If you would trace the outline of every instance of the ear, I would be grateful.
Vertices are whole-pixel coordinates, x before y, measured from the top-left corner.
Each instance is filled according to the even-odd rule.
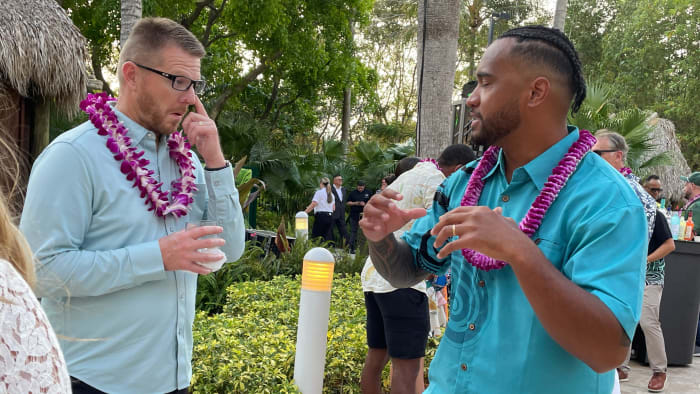
[[[541,105],[544,101],[550,94],[550,81],[545,77],[541,76],[536,78],[531,82],[529,95],[527,103],[529,107],[535,107]]]
[[[135,86],[137,84],[136,77],[137,71],[136,73],[137,66],[132,62],[128,61],[123,64],[121,69],[124,81],[123,82],[131,87]]]

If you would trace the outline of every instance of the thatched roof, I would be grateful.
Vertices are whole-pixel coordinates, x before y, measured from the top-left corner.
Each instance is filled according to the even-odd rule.
[[[645,171],[649,174],[653,173],[659,176],[664,190],[663,195],[667,200],[670,198],[674,205],[679,203],[683,198],[682,191],[685,184],[678,176],[690,174],[690,169],[686,161],[681,152],[675,133],[675,126],[670,120],[659,118],[654,115],[647,122],[653,129],[652,135],[654,148],[653,151],[645,155],[645,159],[659,154],[663,152],[667,152],[671,159],[671,165],[651,167]]]
[[[40,97],[54,102],[58,109],[70,114],[76,112],[80,101],[86,94],[87,75],[86,70],[86,41],[63,9],[53,0],[2,0],[2,11],[0,15],[0,79],[20,93],[23,97]]]

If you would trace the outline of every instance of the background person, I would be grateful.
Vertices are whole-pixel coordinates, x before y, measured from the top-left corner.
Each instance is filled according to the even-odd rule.
[[[32,253],[25,239],[13,222],[13,216],[7,204],[18,191],[17,179],[20,169],[12,148],[4,139],[5,131],[0,129],[0,157],[3,164],[0,168],[0,393],[46,393],[50,392],[69,393],[71,389],[66,364],[54,331],[31,288],[35,283],[36,279]]]
[[[653,174],[646,177],[643,184],[644,189],[651,195],[654,200],[658,202],[662,199],[661,194],[662,196],[663,189],[661,186],[661,181],[658,175]],[[660,208],[666,209],[665,206]]]
[[[349,240],[350,254],[353,255],[355,254],[357,239],[359,225],[358,223],[361,217],[364,206],[372,195],[370,191],[366,189],[365,182],[362,180],[358,180],[356,189],[349,193],[347,201],[347,205],[350,207],[349,218],[348,218],[350,226]]]
[[[680,179],[686,182],[683,189],[684,197],[688,200],[683,209],[685,212],[685,220],[688,216],[688,212],[693,212],[693,220],[696,221],[700,220],[700,219],[695,219],[700,216],[700,172],[694,172],[687,176],[681,176]]]
[[[644,333],[648,359],[653,373],[648,384],[648,390],[652,392],[662,392],[665,387],[667,368],[667,361],[663,333],[659,319],[660,304],[664,286],[665,264],[664,257],[675,250],[675,244],[666,218],[661,211],[657,209],[654,229],[649,244],[646,269],[646,275],[641,318],[639,323]],[[631,354],[631,348],[622,366],[618,368],[618,376],[621,382],[629,380],[629,362]]]
[[[56,138],[38,157],[32,169],[20,225],[38,259],[38,294],[42,299],[42,305],[57,332],[78,341],[61,340],[74,393],[154,393],[187,392],[191,377],[192,334],[198,274],[208,274],[210,270],[198,264],[220,260],[219,254],[200,253],[198,249],[220,247],[230,262],[238,259],[244,250],[244,223],[231,165],[224,159],[215,122],[209,118],[197,95],[204,87],[200,72],[200,59],[206,54],[199,40],[180,24],[165,18],[143,18],[135,24],[121,52],[118,65],[119,99],[102,107],[103,98],[92,96],[82,106],[113,114],[123,125],[121,140],[114,129],[110,137],[102,118],[97,116]],[[184,133],[204,160],[204,167],[175,130],[181,120]],[[201,219],[215,220],[220,226],[199,227],[185,231],[186,222],[199,223]],[[153,189],[159,185],[170,192],[167,196]],[[208,234],[219,234],[220,238],[198,239]],[[191,104],[196,109],[182,119]],[[130,157],[126,145],[136,149]]]
[[[335,200],[331,190],[329,178],[323,177],[320,182],[320,187],[315,193],[310,204],[304,209],[307,214],[314,210],[314,223],[312,229],[312,238],[321,237],[326,241],[332,240],[331,227],[333,223],[332,216],[334,209],[334,204]]]
[[[333,184],[331,189],[336,203],[333,212],[332,218],[333,220],[331,228],[331,237],[334,241],[335,247],[341,247],[348,242],[348,236],[346,228],[346,224],[345,205],[347,201],[348,195],[345,189],[342,185],[344,180],[340,174],[336,174],[333,178]],[[337,228],[338,232],[338,236],[337,238],[333,236],[334,228]]]
[[[391,359],[392,363],[391,391],[397,393],[420,392],[424,391],[423,362],[427,340],[430,329],[430,322],[426,284],[422,281],[409,288],[395,288],[376,271],[369,256],[361,275],[367,313],[367,335],[368,351],[360,381],[363,393],[381,393],[381,374],[387,362]],[[397,178],[386,188],[400,193],[405,197],[396,204],[403,209],[430,207],[435,197],[435,191],[443,180],[463,165],[475,159],[475,155],[467,145],[457,144],[446,148],[435,163],[428,161],[421,162],[415,157],[404,158],[398,163],[395,173]],[[412,222],[408,222],[394,233],[399,236],[411,228]]]

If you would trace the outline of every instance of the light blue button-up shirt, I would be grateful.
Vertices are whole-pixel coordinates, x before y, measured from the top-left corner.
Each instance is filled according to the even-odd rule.
[[[448,198],[439,198],[426,216],[416,221],[404,238],[416,252],[416,262],[421,268],[434,272],[445,272],[451,263],[452,277],[451,312],[445,333],[430,367],[428,393],[553,393],[610,394],[613,386],[614,371],[598,374],[555,342],[540,323],[510,266],[486,272],[475,268],[466,262],[459,251],[453,252],[444,263],[436,259],[432,236],[421,250],[421,239],[445,211],[441,201],[451,210],[459,206],[475,162],[467,168],[452,175],[438,190]],[[647,243],[647,223],[640,202],[621,174],[597,155],[588,153],[546,214],[538,231],[532,237],[549,261],[575,284],[598,297],[614,314],[631,339],[640,315],[644,279],[644,265]],[[519,222],[524,216],[555,166],[578,136],[578,130],[572,128],[567,136],[526,165],[515,170],[510,183],[506,181],[504,158],[502,152],[496,166],[485,178],[486,183],[478,204],[503,208],[503,214]]]
[[[107,137],[98,135],[94,126],[87,122],[57,137],[34,163],[29,181],[26,200],[20,226],[37,258],[38,295],[56,333],[66,338],[60,341],[70,375],[102,391],[113,393],[163,393],[187,387],[191,379],[192,325],[194,317],[197,274],[186,271],[165,271],[158,239],[184,229],[187,221],[196,222],[204,218],[215,220],[223,227],[226,246],[221,248],[230,262],[238,260],[244,248],[245,231],[242,213],[230,166],[219,171],[205,171],[196,156],[194,161],[197,189],[189,215],[177,219],[172,215],[162,218],[149,211],[144,199],[120,171],[119,163],[105,145]],[[133,145],[143,150],[156,179],[163,183],[162,190],[170,190],[171,181],[180,177],[178,166],[170,157],[164,138],[156,145],[156,135],[115,110],[127,129]]]

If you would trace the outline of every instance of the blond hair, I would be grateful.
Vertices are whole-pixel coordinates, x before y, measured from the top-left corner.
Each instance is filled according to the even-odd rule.
[[[122,66],[126,61],[143,62],[150,66],[154,66],[161,61],[160,56],[160,51],[167,46],[173,45],[198,58],[202,58],[206,52],[200,41],[188,30],[183,26],[171,19],[158,17],[141,18],[133,27],[120,53],[118,72],[119,79],[122,80]]]
[[[321,184],[325,185],[325,187],[327,194],[327,202],[329,203],[333,202],[333,198],[331,190],[330,182],[329,178],[325,177],[322,177],[321,180]]]
[[[18,185],[18,176],[20,169],[19,161],[12,147],[5,139],[4,132],[0,129],[0,157],[3,164],[0,169],[0,214],[0,258],[8,261],[21,275],[28,284],[33,288],[36,282],[36,275],[31,250],[26,240],[17,227],[8,204],[14,196],[20,193],[20,189]]]

